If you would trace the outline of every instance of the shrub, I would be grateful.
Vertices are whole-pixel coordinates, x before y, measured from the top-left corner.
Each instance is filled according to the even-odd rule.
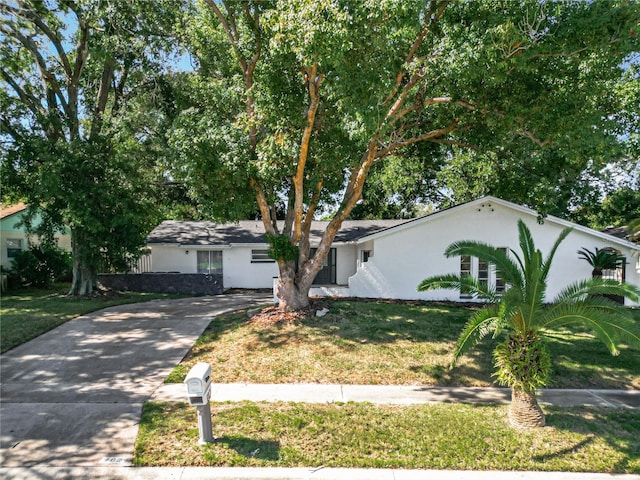
[[[59,279],[65,279],[69,277],[71,273],[71,258],[70,254],[56,247],[38,245],[20,253],[16,257],[12,259],[12,266],[10,274],[13,285],[38,287],[48,287],[55,281]]]

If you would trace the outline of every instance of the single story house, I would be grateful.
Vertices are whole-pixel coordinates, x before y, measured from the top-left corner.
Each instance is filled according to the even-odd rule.
[[[606,276],[640,286],[640,246],[623,239],[551,216],[539,223],[537,211],[497,198],[488,196],[412,220],[345,221],[337,235],[323,269],[318,275],[310,294],[379,298],[468,301],[459,291],[445,290],[418,293],[415,289],[422,279],[432,275],[456,272],[466,272],[500,287],[500,280],[493,269],[474,258],[445,258],[444,251],[453,241],[476,240],[519,253],[517,222],[521,218],[530,229],[537,247],[547,253],[562,230],[569,225],[575,230],[564,241],[556,254],[549,277],[548,300],[554,297],[566,284],[591,276],[591,266],[576,255],[579,249],[609,248],[626,257],[626,266],[616,271],[605,272]],[[268,255],[262,222],[258,220],[224,224],[204,222],[165,221],[152,231],[148,237],[153,272],[220,274],[224,288],[271,288],[278,273],[277,265]],[[317,244],[327,222],[313,222],[311,245]]]
[[[24,202],[10,205],[0,205],[0,263],[3,268],[10,269],[12,265],[12,259],[21,252],[28,249],[30,245],[39,243],[37,236],[27,233],[22,221],[28,207]],[[69,233],[55,235],[58,246],[65,251],[71,251],[71,242]],[[38,225],[41,219],[37,216],[34,220],[34,225]]]

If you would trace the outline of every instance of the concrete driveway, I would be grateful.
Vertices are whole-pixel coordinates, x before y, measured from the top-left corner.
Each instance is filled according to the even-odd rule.
[[[156,301],[113,307],[80,317],[0,356],[0,464],[5,467],[44,465],[61,466],[130,465],[143,402],[153,394],[173,368],[178,364],[215,315],[253,305],[269,303],[273,297],[261,295],[238,294],[232,295]]]

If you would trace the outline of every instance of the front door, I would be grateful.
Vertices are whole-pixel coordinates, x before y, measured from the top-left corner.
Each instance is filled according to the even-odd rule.
[[[317,274],[313,282],[314,285],[319,285],[336,284],[336,248],[331,248],[327,256],[324,261],[322,270]],[[316,249],[311,249],[311,256],[315,255]]]

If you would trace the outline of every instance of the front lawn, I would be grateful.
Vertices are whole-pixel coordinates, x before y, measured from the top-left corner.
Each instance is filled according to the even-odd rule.
[[[192,365],[201,361],[211,364],[213,382],[282,383],[407,384],[454,386],[487,386],[492,384],[492,365],[491,354],[494,344],[491,339],[487,339],[460,361],[454,370],[448,370],[452,350],[457,338],[474,307],[440,303],[366,301],[348,300],[322,300],[331,310],[326,316],[309,318],[301,322],[263,324],[249,320],[244,312],[222,316],[215,318],[182,363],[168,378],[167,382],[181,382]],[[549,388],[640,388],[640,351],[622,347],[622,354],[616,357],[611,356],[603,344],[583,329],[566,329],[552,335],[548,343],[554,360],[554,370]],[[640,309],[630,310],[640,322]]]
[[[0,309],[0,352],[3,353],[48,331],[78,316],[108,307],[123,304],[142,302],[159,298],[178,298],[179,295],[158,294],[133,292],[112,292],[84,297],[71,297],[65,296],[69,289],[69,284],[57,284],[49,289],[22,289],[2,293]]]
[[[488,406],[457,404],[440,404],[413,406],[383,406],[364,403],[329,404],[271,403],[212,403],[214,443],[199,447],[195,407],[182,403],[147,403],[144,408],[134,459],[135,465],[164,466],[340,467],[369,468],[577,471],[640,473],[640,417],[634,410],[622,409],[546,407],[548,427],[522,432],[508,426],[506,406]]]

